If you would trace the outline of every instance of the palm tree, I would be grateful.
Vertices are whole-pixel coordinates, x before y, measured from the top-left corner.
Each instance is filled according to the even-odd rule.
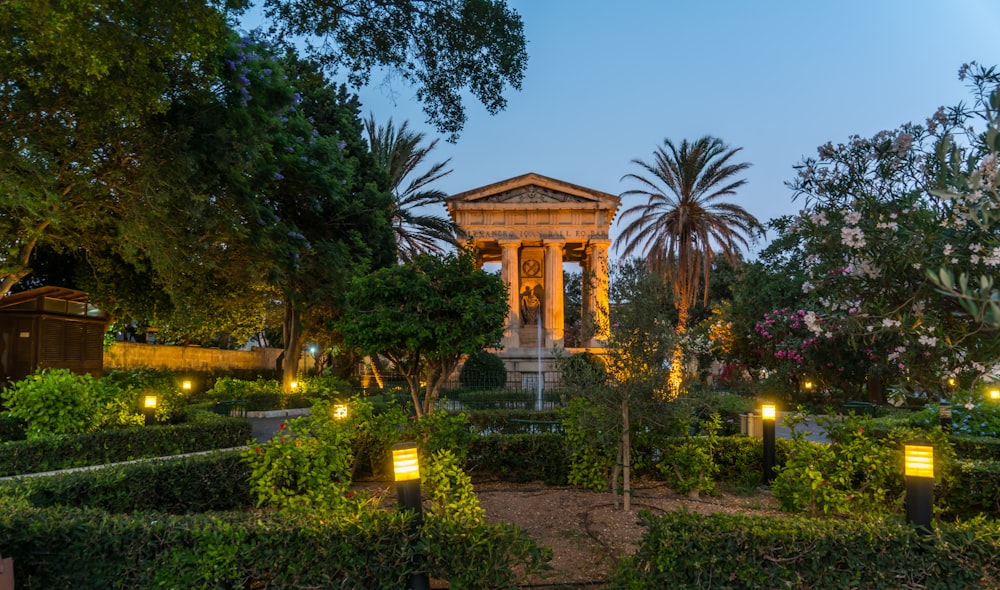
[[[448,244],[456,244],[454,225],[449,219],[418,210],[430,205],[443,205],[446,195],[443,191],[425,188],[453,171],[444,169],[450,160],[434,164],[427,171],[413,179],[403,188],[405,179],[413,174],[437,145],[437,138],[424,147],[420,145],[425,138],[424,134],[409,130],[406,121],[396,130],[391,119],[384,126],[378,127],[371,115],[365,123],[371,151],[378,164],[386,170],[393,196],[392,221],[396,237],[398,259],[403,263],[422,253],[440,254],[445,252]]]
[[[704,299],[707,304],[712,261],[720,252],[734,267],[739,263],[739,251],[764,233],[764,228],[757,219],[743,208],[722,199],[735,193],[747,180],[734,178],[748,168],[750,163],[729,163],[742,148],[731,149],[717,137],[705,136],[691,143],[684,139],[678,149],[668,138],[655,151],[653,164],[635,158],[632,163],[641,167],[649,175],[627,174],[621,179],[635,181],[640,187],[622,192],[622,197],[635,196],[646,197],[646,202],[632,206],[623,212],[619,224],[631,219],[619,237],[616,247],[622,246],[624,257],[639,253],[651,271],[670,281],[678,316],[676,332],[680,340],[686,332],[689,310],[694,305],[700,284],[704,289]],[[674,349],[669,384],[670,395],[679,394],[683,370],[683,351],[679,343]]]

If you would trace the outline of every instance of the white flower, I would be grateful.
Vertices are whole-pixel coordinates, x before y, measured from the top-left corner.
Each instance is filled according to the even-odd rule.
[[[814,223],[822,227],[828,225],[828,220],[827,220],[825,212],[820,212],[811,216],[810,215],[810,220]]]
[[[850,225],[855,225],[860,222],[861,218],[861,213],[851,211],[845,215],[845,222]]]
[[[935,337],[925,335],[921,335],[918,340],[920,344],[931,347],[935,346],[937,342],[937,338]]]
[[[856,248],[862,248],[867,244],[863,233],[861,229],[856,227],[845,227],[841,229],[841,237],[845,246]]]

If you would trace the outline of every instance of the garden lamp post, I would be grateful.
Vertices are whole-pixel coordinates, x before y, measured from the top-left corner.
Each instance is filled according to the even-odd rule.
[[[190,392],[192,389],[192,382],[189,380],[184,380],[182,383],[182,390],[186,392]]]
[[[418,526],[422,520],[422,510],[418,453],[416,444],[411,442],[393,444],[392,451],[394,478],[396,485],[398,502],[401,507],[415,512],[414,526]],[[408,587],[412,590],[429,590],[430,586],[427,574],[423,572],[415,572],[410,575]]]
[[[347,404],[335,404],[333,407],[333,418],[340,420],[348,418],[349,413]]]
[[[1000,400],[1000,389],[994,388],[989,391],[989,398],[995,401]]]
[[[774,404],[763,404],[761,409],[763,442],[763,480],[765,484],[770,484],[773,479],[773,474],[775,462],[775,431],[776,409]]]
[[[158,403],[157,395],[145,395],[143,398],[142,411],[144,418],[144,425],[149,426],[155,424],[155,414]]]
[[[933,489],[934,481],[933,458],[933,447],[925,441],[910,441],[904,445],[904,473],[906,492],[906,509],[907,521],[915,525],[921,534],[927,534],[930,530],[933,512]]]

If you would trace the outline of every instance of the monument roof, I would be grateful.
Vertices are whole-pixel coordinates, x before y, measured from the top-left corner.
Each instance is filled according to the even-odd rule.
[[[535,173],[529,173],[456,194],[445,200],[449,210],[471,207],[480,208],[555,208],[570,208],[601,209],[615,211],[621,203],[618,196],[548,177]]]

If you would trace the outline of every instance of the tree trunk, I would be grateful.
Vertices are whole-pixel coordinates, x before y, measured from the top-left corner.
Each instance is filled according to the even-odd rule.
[[[286,300],[284,304],[284,314],[282,327],[284,348],[282,353],[283,357],[282,368],[282,391],[289,394],[292,390],[292,384],[296,379],[296,374],[300,359],[301,345],[301,337],[299,321],[299,313],[292,301]]]
[[[620,439],[615,462],[613,468],[610,482],[610,486],[613,496],[614,509],[618,509],[619,504],[618,489],[618,481],[620,469],[623,462],[623,443]]]
[[[671,358],[671,368],[668,378],[669,398],[672,399],[676,398],[680,392],[685,370],[684,363],[684,351],[681,341],[686,333],[686,326],[688,319],[689,312],[687,304],[681,299],[677,306],[678,316],[678,320],[675,332],[678,340],[674,347]]]
[[[623,476],[623,510],[630,513],[631,507],[630,458],[630,431],[629,400],[627,396],[622,400],[622,415],[623,423],[622,440],[623,458],[622,462]]]

